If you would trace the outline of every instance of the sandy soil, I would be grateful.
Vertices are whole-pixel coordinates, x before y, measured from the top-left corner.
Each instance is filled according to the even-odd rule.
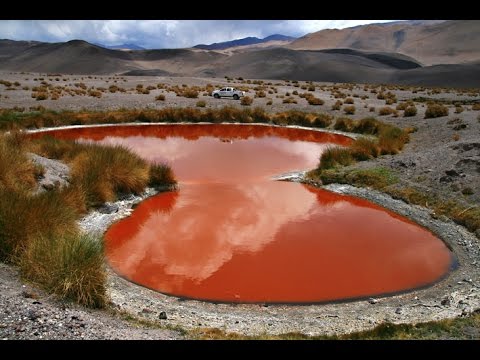
[[[279,333],[289,331],[299,331],[308,334],[339,333],[370,328],[386,320],[394,322],[416,322],[458,316],[472,312],[480,306],[479,279],[479,237],[448,221],[434,219],[429,211],[416,206],[412,207],[377,192],[351,188],[330,186],[330,190],[348,193],[367,198],[411,218],[434,231],[439,237],[451,245],[459,261],[459,267],[446,278],[430,288],[370,301],[365,300],[340,304],[297,306],[224,305],[182,300],[157,293],[130,283],[112,273],[109,280],[112,300],[116,307],[152,321],[189,328],[202,327],[217,327],[225,330],[251,334],[258,333]],[[372,115],[381,120],[402,127],[416,126],[417,131],[411,134],[411,141],[399,155],[385,156],[373,161],[358,163],[357,168],[384,166],[396,171],[402,183],[446,199],[452,198],[474,208],[480,206],[480,119],[480,111],[471,110],[471,105],[463,105],[464,111],[456,115],[454,105],[449,105],[449,116],[424,120],[425,103],[416,103],[418,115],[411,117],[378,116],[378,109],[385,106],[385,101],[377,99],[376,95],[364,90],[361,84],[351,90],[339,89],[355,100],[356,112],[351,118],[358,119]],[[85,96],[63,96],[56,100],[37,101],[31,97],[31,90],[21,90],[22,86],[38,86],[39,81],[32,80],[42,75],[0,73],[0,79],[21,82],[20,90],[7,90],[0,84],[0,108],[43,106],[50,109],[80,109],[105,110],[122,108],[161,108],[167,106],[194,106],[198,100],[205,100],[209,109],[228,105],[241,107],[240,102],[228,99],[217,100],[200,94],[199,99],[188,99],[160,89],[152,90],[147,96],[133,93],[104,93],[101,99]],[[296,90],[300,93],[308,92],[283,81],[266,81],[272,83],[279,93],[267,94],[267,98],[255,98],[252,107],[260,106],[274,113],[293,109],[331,113],[335,116],[344,116],[343,111],[332,111],[331,106],[337,101],[330,93],[331,84],[324,90],[316,89],[313,95],[326,101],[323,106],[312,106],[295,95],[298,104],[282,104],[283,99],[275,97]],[[239,85],[220,79],[153,77],[116,77],[117,83],[128,89],[135,89],[136,85],[181,84],[204,86],[209,83],[216,86]],[[480,100],[478,93],[444,92],[433,94],[427,89],[416,92],[395,89],[398,101],[422,97],[455,101]],[[112,84],[112,77],[63,76],[69,79],[64,82],[61,77],[59,82],[67,84],[82,81],[88,86],[107,87]],[[4,300],[6,311],[14,311],[11,305],[19,301],[21,281],[10,282],[12,298]],[[2,266],[0,274],[8,272],[11,280],[13,270]],[[162,91],[167,99],[163,102],[154,100]],[[168,314],[167,320],[158,320],[160,310]],[[467,187],[473,189],[473,194],[465,196],[462,192]],[[0,336],[12,336],[12,327],[7,325],[8,330]],[[0,324],[10,324],[3,314]],[[270,98],[274,105],[265,105]],[[377,110],[373,113],[368,110],[372,106]],[[252,88],[258,85],[240,84]],[[253,97],[255,92],[250,90],[249,96]],[[362,101],[363,95],[370,96]]]

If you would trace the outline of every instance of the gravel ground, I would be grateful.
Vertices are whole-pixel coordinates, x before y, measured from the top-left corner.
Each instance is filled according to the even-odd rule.
[[[121,319],[120,314],[99,310],[90,310],[70,304],[57,302],[42,291],[28,284],[24,284],[18,276],[18,272],[15,268],[0,263],[0,339],[183,339],[183,335],[173,330],[140,327]]]

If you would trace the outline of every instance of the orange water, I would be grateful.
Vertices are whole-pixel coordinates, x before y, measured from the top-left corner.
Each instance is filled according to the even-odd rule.
[[[436,281],[448,272],[452,256],[444,244],[428,231],[404,218],[365,200],[337,194],[296,183],[271,181],[269,177],[279,173],[316,167],[320,153],[330,144],[349,144],[349,138],[305,130],[238,125],[169,125],[165,126],[92,128],[56,131],[52,134],[58,137],[98,141],[103,143],[127,145],[147,160],[166,161],[171,164],[179,180],[179,191],[163,193],[142,202],[129,217],[114,224],[105,234],[107,258],[113,269],[132,281],[165,293],[183,297],[225,302],[252,302],[311,303],[391,293],[423,286]]]

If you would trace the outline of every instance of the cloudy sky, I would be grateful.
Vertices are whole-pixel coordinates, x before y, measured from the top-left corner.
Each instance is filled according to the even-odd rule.
[[[108,45],[131,43],[147,48],[178,48],[231,40],[251,36],[262,38],[274,34],[280,34],[298,37],[313,32],[328,28],[343,28],[370,23],[387,22],[393,20],[0,20],[0,39],[25,40],[33,40],[49,42],[60,42],[78,39]]]

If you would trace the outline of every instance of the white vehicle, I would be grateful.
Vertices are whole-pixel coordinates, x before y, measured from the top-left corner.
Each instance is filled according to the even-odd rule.
[[[237,100],[245,95],[243,91],[236,90],[235,88],[231,87],[226,87],[219,90],[215,90],[212,92],[212,96],[217,99],[221,98],[222,97],[231,97],[236,100]]]

